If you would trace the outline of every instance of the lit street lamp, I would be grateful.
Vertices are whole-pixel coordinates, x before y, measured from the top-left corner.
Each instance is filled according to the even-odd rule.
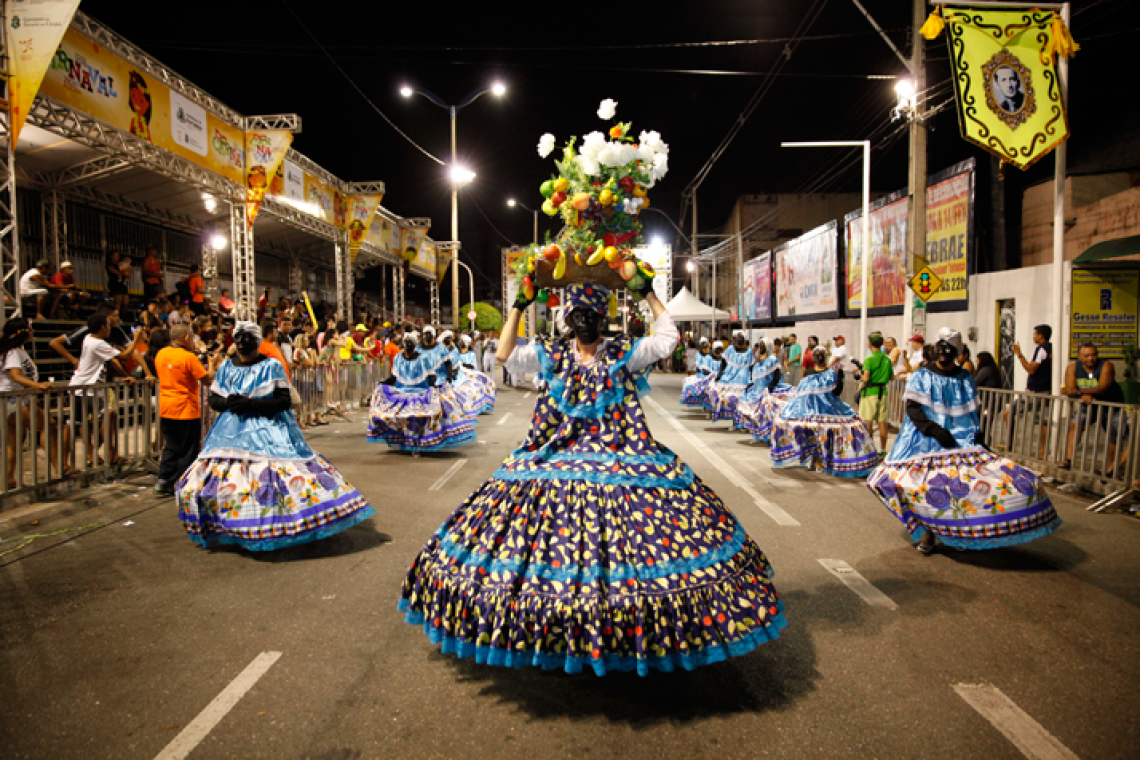
[[[512,198],[507,200],[507,206],[513,208],[517,206],[533,214],[534,221],[533,234],[533,243],[537,246],[538,238],[538,211],[530,208],[514,199]]]
[[[490,92],[498,98],[505,94],[506,88],[504,84],[497,82],[488,87],[472,92],[457,105],[450,105],[436,94],[430,91],[405,85],[400,88],[400,94],[406,98],[418,93],[434,104],[448,111],[450,115],[451,133],[451,159],[449,167],[449,175],[452,185],[451,208],[451,241],[459,242],[458,215],[458,189],[460,185],[471,182],[476,174],[466,167],[460,166],[457,161],[456,138],[456,128],[458,112],[475,101],[484,94]],[[452,288],[453,326],[458,329],[460,315],[459,292],[459,250],[452,252]]]

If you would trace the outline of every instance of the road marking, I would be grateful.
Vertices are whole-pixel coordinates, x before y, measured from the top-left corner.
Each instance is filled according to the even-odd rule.
[[[528,392],[524,394],[523,399],[529,399],[529,398],[532,394],[532,392]]]
[[[740,456],[734,457],[737,462],[750,471],[760,480],[770,487],[779,488],[785,487],[789,484],[777,481],[767,477],[759,467]]]
[[[188,725],[156,756],[155,760],[184,760],[208,734],[215,727],[281,656],[282,652],[263,652],[240,674]]]
[[[512,416],[512,412],[506,412],[500,420],[496,424],[501,426]]]
[[[1030,760],[1078,760],[1078,757],[998,689],[990,684],[957,684],[952,687],[957,694],[996,728]]]
[[[731,482],[743,490],[753,499],[754,503],[779,525],[799,528],[800,523],[788,513],[759,494],[748,480],[743,477],[722,458],[695,435],[685,428],[683,424],[651,397],[644,399],[659,412],[672,427],[676,430]]]
[[[437,491],[442,489],[442,488],[447,482],[467,461],[465,458],[457,461],[429,488],[429,491]]]
[[[844,561],[831,559],[818,559],[820,564],[871,606],[881,607],[892,610],[899,609],[897,604]]]

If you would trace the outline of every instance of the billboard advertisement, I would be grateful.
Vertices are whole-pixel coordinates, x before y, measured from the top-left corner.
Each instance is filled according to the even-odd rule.
[[[838,267],[837,242],[837,222],[832,221],[780,246],[773,251],[776,272],[777,318],[784,319],[793,318],[838,316],[837,271]]]
[[[927,303],[931,311],[961,310],[968,308],[968,279],[973,259],[973,208],[975,181],[975,162],[973,158],[930,177],[927,188],[927,222],[925,263],[942,281],[942,287]],[[916,262],[916,272],[921,266],[921,262]]]
[[[745,321],[769,321],[771,317],[771,297],[772,287],[771,253],[766,253],[744,263],[742,279],[741,308],[741,319]]]
[[[867,307],[869,311],[894,308],[900,313],[904,304],[907,287],[906,265],[907,229],[909,199],[904,190],[871,204],[869,230],[871,241],[871,255],[869,261],[870,298]],[[846,215],[844,232],[846,303],[848,314],[861,309],[863,301],[862,285],[863,225],[861,208]]]
[[[1070,358],[1076,359],[1078,346],[1083,343],[1092,343],[1097,346],[1099,359],[1122,359],[1125,347],[1138,341],[1138,307],[1140,303],[1140,269],[1072,269],[1072,300],[1070,334]]]

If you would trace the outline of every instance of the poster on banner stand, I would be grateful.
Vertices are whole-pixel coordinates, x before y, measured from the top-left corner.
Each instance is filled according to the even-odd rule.
[[[1069,359],[1078,359],[1078,347],[1086,342],[1095,345],[1100,359],[1123,359],[1126,347],[1137,344],[1138,336],[1140,301],[1140,269],[1108,268],[1074,269],[1072,270],[1069,345]]]
[[[18,144],[19,137],[31,107],[79,4],[79,0],[44,0],[28,3],[18,1],[3,3],[8,27],[6,34],[8,66],[10,70],[9,91],[9,102],[11,129],[14,144]]]
[[[347,203],[347,208],[350,263],[354,263],[361,247],[370,228],[377,210],[382,200],[383,195],[364,195],[362,196],[350,196]]]
[[[819,319],[836,318],[840,315],[837,282],[838,263],[837,240],[837,222],[834,220],[774,249],[772,253],[775,267],[776,319],[785,322],[798,320],[808,317]]]
[[[771,261],[771,253],[765,253],[744,263],[742,273],[741,318],[744,322],[762,325],[770,323],[772,318],[771,307],[772,280]]]
[[[271,181],[276,175],[292,142],[293,137],[292,133],[284,130],[259,130],[246,133],[246,156],[247,220],[249,228],[253,228],[256,217],[265,196],[269,190]]]
[[[927,214],[926,249],[923,262],[916,259],[915,272],[926,264],[942,281],[942,287],[926,305],[931,313],[966,310],[969,306],[969,276],[974,270],[974,217],[976,178],[976,163],[974,157],[928,177],[927,185]]]
[[[869,316],[902,315],[906,295],[907,240],[909,197],[905,189],[873,202],[870,207],[869,230],[871,241],[871,252],[869,267],[870,298],[868,304]],[[862,259],[863,237],[862,212],[861,208],[847,214],[844,219],[843,248],[845,296],[844,307],[847,315],[851,316],[859,313],[862,307]]]

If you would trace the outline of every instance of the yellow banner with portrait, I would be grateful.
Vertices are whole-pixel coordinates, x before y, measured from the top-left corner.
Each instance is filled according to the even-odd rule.
[[[964,138],[997,155],[1004,162],[1025,170],[1070,136],[1054,55],[1072,55],[1077,49],[1060,17],[1052,11],[1012,10],[945,9],[940,17],[937,10],[921,31],[929,38],[937,35],[943,21],[946,27],[961,131]]]
[[[38,90],[77,9],[80,0],[42,0],[36,3],[8,2],[5,9],[9,28],[7,32],[9,74],[9,98],[11,129],[13,142],[18,143],[19,136]]]
[[[349,196],[347,206],[350,262],[354,263],[363,242],[371,226],[377,210],[384,196],[378,195],[367,195],[365,196]]]

